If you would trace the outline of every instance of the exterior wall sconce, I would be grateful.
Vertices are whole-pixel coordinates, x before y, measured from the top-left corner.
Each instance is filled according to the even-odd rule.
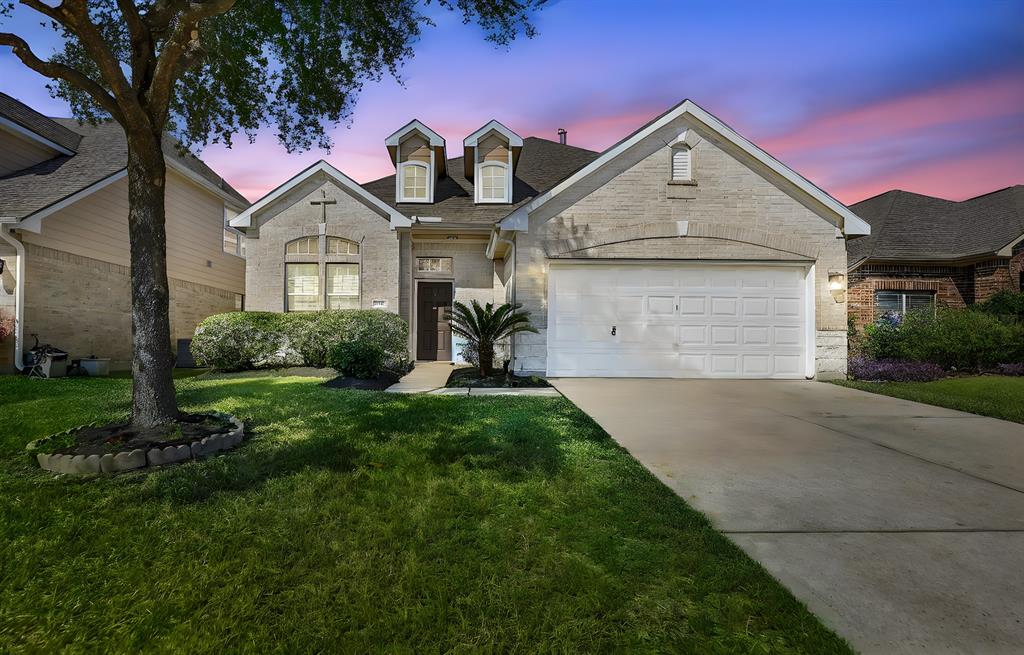
[[[828,275],[829,289],[832,296],[837,303],[841,303],[845,301],[846,297],[846,274],[836,271],[830,271]]]

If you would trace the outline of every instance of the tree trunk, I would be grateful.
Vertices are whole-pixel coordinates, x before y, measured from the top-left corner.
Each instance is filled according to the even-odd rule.
[[[478,353],[480,373],[482,377],[487,377],[491,375],[493,366],[494,344],[481,341],[478,345]]]
[[[139,427],[151,427],[177,420],[178,412],[172,375],[173,361],[169,324],[169,290],[166,263],[165,198],[166,169],[159,136],[146,134],[130,136],[127,171],[129,192],[129,229],[131,256],[133,371],[132,424]]]

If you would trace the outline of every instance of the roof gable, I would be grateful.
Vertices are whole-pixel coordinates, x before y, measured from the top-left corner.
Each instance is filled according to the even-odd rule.
[[[27,137],[43,144],[64,155],[71,155],[75,153],[82,138],[81,135],[36,111],[23,103],[4,93],[0,93],[0,124]]]
[[[265,210],[285,198],[290,191],[309,179],[319,174],[323,174],[333,181],[341,188],[368,207],[376,211],[389,221],[392,227],[408,226],[412,223],[403,213],[383,202],[339,170],[324,160],[320,160],[302,171],[266,195],[230,221],[230,226],[242,229],[252,228],[252,219],[254,215]]]
[[[683,119],[697,127],[707,135],[714,135],[718,145],[759,174],[776,184],[814,212],[838,226],[847,237],[870,234],[870,226],[841,203],[737,133],[717,118],[690,100],[685,100],[604,151],[600,156],[502,221],[501,226],[507,229],[525,229],[527,215],[588,179],[636,146]]]

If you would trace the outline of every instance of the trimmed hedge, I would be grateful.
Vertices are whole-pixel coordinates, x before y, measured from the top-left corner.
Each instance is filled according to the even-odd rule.
[[[909,313],[902,318],[887,316],[866,328],[861,352],[870,359],[883,360],[898,360],[935,363],[945,369],[974,370],[989,369],[999,364],[1024,362],[1024,323],[1008,318],[976,310],[941,309],[933,315],[928,311]]]
[[[210,316],[197,327],[191,346],[192,355],[199,364],[226,371],[232,371],[302,365],[320,368],[329,367],[332,353],[341,343],[359,343],[380,351],[382,366],[390,370],[403,370],[408,364],[407,340],[409,326],[396,314],[379,310],[325,310],[315,312],[289,313],[257,312],[234,312]]]

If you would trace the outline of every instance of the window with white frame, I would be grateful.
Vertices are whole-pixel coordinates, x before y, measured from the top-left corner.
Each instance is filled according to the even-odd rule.
[[[427,164],[420,162],[413,161],[401,163],[400,172],[401,181],[400,185],[401,195],[399,202],[429,202],[429,168]]]
[[[875,302],[876,316],[887,314],[894,314],[903,315],[908,312],[921,310],[934,311],[935,303],[935,293],[928,291],[888,291],[880,290],[875,292]]]
[[[691,149],[688,147],[677,147],[672,149],[672,164],[671,177],[672,181],[676,181],[687,182],[692,181],[692,160]]]
[[[304,237],[291,241],[286,244],[286,254],[293,255],[317,255],[319,251],[319,242],[318,237],[313,236],[309,237]]]
[[[485,162],[478,167],[478,178],[477,185],[479,202],[509,202],[509,191],[508,168],[506,164],[495,162]]]
[[[451,257],[417,257],[417,272],[443,273],[451,273],[453,269]]]
[[[339,264],[327,263],[326,268],[326,309],[358,309],[360,305],[360,281],[358,264]]]
[[[223,231],[223,251],[229,254],[238,255],[244,254],[241,250],[241,239],[239,234],[232,230],[225,228]]]
[[[286,268],[286,301],[285,312],[315,311],[319,309],[319,265],[314,263],[287,263]]]
[[[359,244],[353,241],[348,240],[336,237],[328,237],[326,247],[327,254],[332,255],[355,255],[359,254]]]

